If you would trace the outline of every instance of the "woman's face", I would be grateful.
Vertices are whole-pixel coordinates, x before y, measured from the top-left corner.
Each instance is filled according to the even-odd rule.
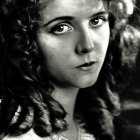
[[[104,61],[108,46],[109,38],[110,31],[108,21],[108,14],[104,6],[105,6],[101,0],[49,0],[46,7],[40,12],[42,19],[43,24],[40,28],[37,33],[37,42],[43,54],[45,61],[44,60],[47,74],[50,80],[53,84],[65,87],[69,87],[84,88],[93,85],[96,81]]]

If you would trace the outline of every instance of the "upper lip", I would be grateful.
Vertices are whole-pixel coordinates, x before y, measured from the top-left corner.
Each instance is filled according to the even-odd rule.
[[[76,68],[83,67],[87,67],[92,65],[97,62],[93,61],[91,62],[85,63],[76,67]]]

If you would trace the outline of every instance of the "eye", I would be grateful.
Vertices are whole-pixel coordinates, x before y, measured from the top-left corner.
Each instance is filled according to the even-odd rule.
[[[108,20],[104,17],[97,17],[93,18],[90,22],[91,27],[98,27],[102,26],[105,21],[106,21]]]
[[[68,32],[71,32],[73,29],[73,27],[69,25],[65,24],[59,24],[55,26],[54,26],[51,31],[52,33],[57,34],[64,34]]]

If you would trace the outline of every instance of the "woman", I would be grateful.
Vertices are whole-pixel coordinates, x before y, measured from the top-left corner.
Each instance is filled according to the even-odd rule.
[[[116,42],[119,43],[119,37],[121,33],[125,29],[125,25],[127,16],[127,9],[126,5],[122,0],[118,1],[78,0],[79,1],[71,0],[27,0],[23,1],[19,0],[2,0],[0,3],[0,13],[1,23],[0,28],[1,36],[1,82],[0,127],[0,139],[7,140],[34,139],[38,140],[42,139],[69,140],[95,140],[114,140],[117,135],[114,125],[114,117],[118,115],[120,105],[119,104],[118,97],[116,93],[117,87],[114,88],[117,72],[121,64],[120,49]]]

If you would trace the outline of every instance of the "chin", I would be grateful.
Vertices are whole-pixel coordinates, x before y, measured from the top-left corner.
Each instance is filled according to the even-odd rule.
[[[79,88],[85,88],[90,87],[94,85],[96,83],[97,79],[91,79],[93,80],[84,81],[80,83]]]

